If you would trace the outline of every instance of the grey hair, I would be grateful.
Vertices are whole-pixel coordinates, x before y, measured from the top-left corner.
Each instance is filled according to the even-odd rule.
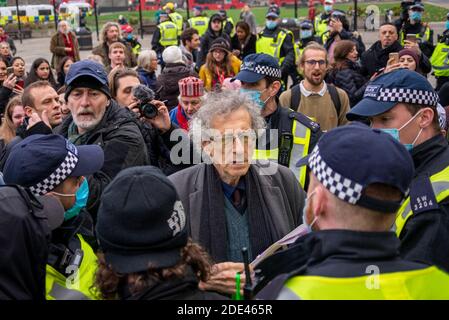
[[[119,24],[115,22],[108,22],[104,24],[100,32],[100,43],[104,43],[106,40],[107,33],[108,31],[111,27],[115,27],[118,29],[119,35],[119,39],[123,38],[122,37],[121,29]]]
[[[58,31],[62,30],[61,29],[62,24],[66,24],[69,32],[70,30],[71,32],[71,26],[69,22],[65,20],[60,20],[58,23]]]
[[[261,115],[261,109],[250,99],[248,95],[235,90],[226,90],[219,92],[213,92],[208,94],[201,107],[195,114],[192,119],[189,131],[190,136],[194,142],[201,142],[201,135],[204,135],[211,126],[212,121],[217,117],[224,117],[237,110],[243,108],[249,113],[251,120],[251,127],[256,133],[260,133],[262,129],[265,129],[266,125],[264,118]]]
[[[140,52],[140,53],[137,60],[137,66],[144,69],[149,65],[152,59],[157,59],[157,55],[155,51],[153,50],[144,50]]]
[[[9,49],[10,47],[10,46],[8,42],[4,41],[2,42],[0,42],[0,47],[7,46]]]

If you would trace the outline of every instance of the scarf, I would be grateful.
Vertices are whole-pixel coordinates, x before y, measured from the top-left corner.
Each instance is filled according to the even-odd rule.
[[[188,120],[185,114],[184,113],[182,108],[180,104],[178,104],[178,106],[176,114],[176,118],[179,127],[187,131],[188,131]]]
[[[88,134],[79,134],[77,126],[75,124],[73,120],[72,122],[69,126],[68,131],[68,140],[74,144],[77,145],[82,145],[87,144],[88,136]]]
[[[216,170],[213,165],[205,165],[204,185],[207,186],[204,190],[200,222],[200,227],[199,242],[208,250],[215,262],[220,262],[227,261],[227,249],[225,244],[227,244],[226,221],[224,209],[224,196],[221,181]],[[248,205],[247,209],[249,228],[249,235],[251,251],[255,257],[277,240],[282,237],[276,229],[271,218],[270,212],[268,212],[265,198],[262,193],[259,176],[255,168],[251,166],[246,176],[241,178],[245,180],[247,201]]]
[[[71,33],[65,34],[61,33],[62,36],[64,41],[64,45],[66,48],[70,48],[72,49],[71,51],[66,53],[68,57],[69,56],[72,56],[70,57],[75,58],[75,55],[73,41],[71,38]]]

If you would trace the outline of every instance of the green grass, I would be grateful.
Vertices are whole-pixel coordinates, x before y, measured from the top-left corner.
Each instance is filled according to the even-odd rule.
[[[427,22],[444,21],[448,10],[431,4],[426,4],[426,10],[424,14],[423,20]],[[124,12],[118,12],[110,14],[106,14],[98,16],[100,29],[104,23],[110,21],[117,21],[119,15],[122,14],[127,17],[131,24],[136,26],[138,25],[139,13],[126,11]],[[266,7],[252,8],[252,10],[255,15],[258,25],[263,25],[265,20],[265,16],[267,9]],[[379,7],[382,17],[385,13],[386,9],[390,9],[396,8],[395,12],[399,10],[400,2],[394,2],[388,3],[375,4]],[[155,11],[143,11],[143,18],[145,22],[155,21]],[[281,8],[281,17],[294,17],[294,8]],[[240,10],[238,9],[232,9],[227,11],[229,16],[233,18],[235,22],[239,20]],[[347,12],[353,9],[353,5],[350,3],[345,4],[339,4],[334,7]],[[302,19],[306,18],[308,14],[308,8],[304,7],[300,7],[298,10],[298,16]],[[95,21],[94,16],[90,16],[87,20],[89,26],[92,30],[95,29]],[[375,3],[363,4],[359,4],[359,13],[364,12],[367,6]],[[185,10],[177,10],[186,18],[187,14]],[[216,11],[205,11],[210,17]],[[320,6],[317,10],[321,10]]]

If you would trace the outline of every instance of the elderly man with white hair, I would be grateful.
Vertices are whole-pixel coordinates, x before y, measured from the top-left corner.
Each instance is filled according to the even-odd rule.
[[[53,55],[51,62],[52,68],[57,68],[60,62],[64,57],[68,56],[72,57],[75,62],[80,60],[79,50],[79,46],[77,38],[74,32],[71,31],[70,25],[66,20],[61,20],[58,24],[58,32],[52,36],[51,40],[50,49]]]
[[[201,283],[200,288],[230,294],[236,292],[236,274],[244,270],[242,248],[247,247],[250,261],[255,258],[274,242],[280,239],[301,223],[301,215],[304,204],[304,193],[292,171],[285,167],[272,163],[267,168],[251,160],[257,136],[264,133],[265,122],[260,113],[260,108],[244,94],[229,89],[219,93],[210,93],[201,108],[195,113],[189,128],[193,143],[202,149],[206,162],[173,174],[169,178],[175,185],[186,212],[189,235],[207,250],[215,262],[211,277],[206,283]],[[244,274],[240,274],[240,281],[244,284]]]

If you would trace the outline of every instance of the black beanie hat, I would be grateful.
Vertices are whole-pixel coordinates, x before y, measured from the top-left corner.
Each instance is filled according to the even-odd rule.
[[[111,96],[109,88],[107,84],[103,84],[95,78],[87,75],[85,75],[77,78],[66,87],[64,98],[65,98],[65,101],[68,101],[68,98],[72,90],[76,89],[77,88],[88,88],[101,91],[102,92],[109,98],[107,99],[111,99]]]
[[[150,267],[155,268],[163,268],[175,266],[181,258],[181,250],[187,243],[186,218],[182,204],[178,197],[174,186],[163,173],[160,169],[150,166],[128,168],[120,172],[106,188],[101,198],[101,203],[98,213],[96,229],[100,247],[104,254],[106,261],[116,272],[125,273],[143,272]]]

